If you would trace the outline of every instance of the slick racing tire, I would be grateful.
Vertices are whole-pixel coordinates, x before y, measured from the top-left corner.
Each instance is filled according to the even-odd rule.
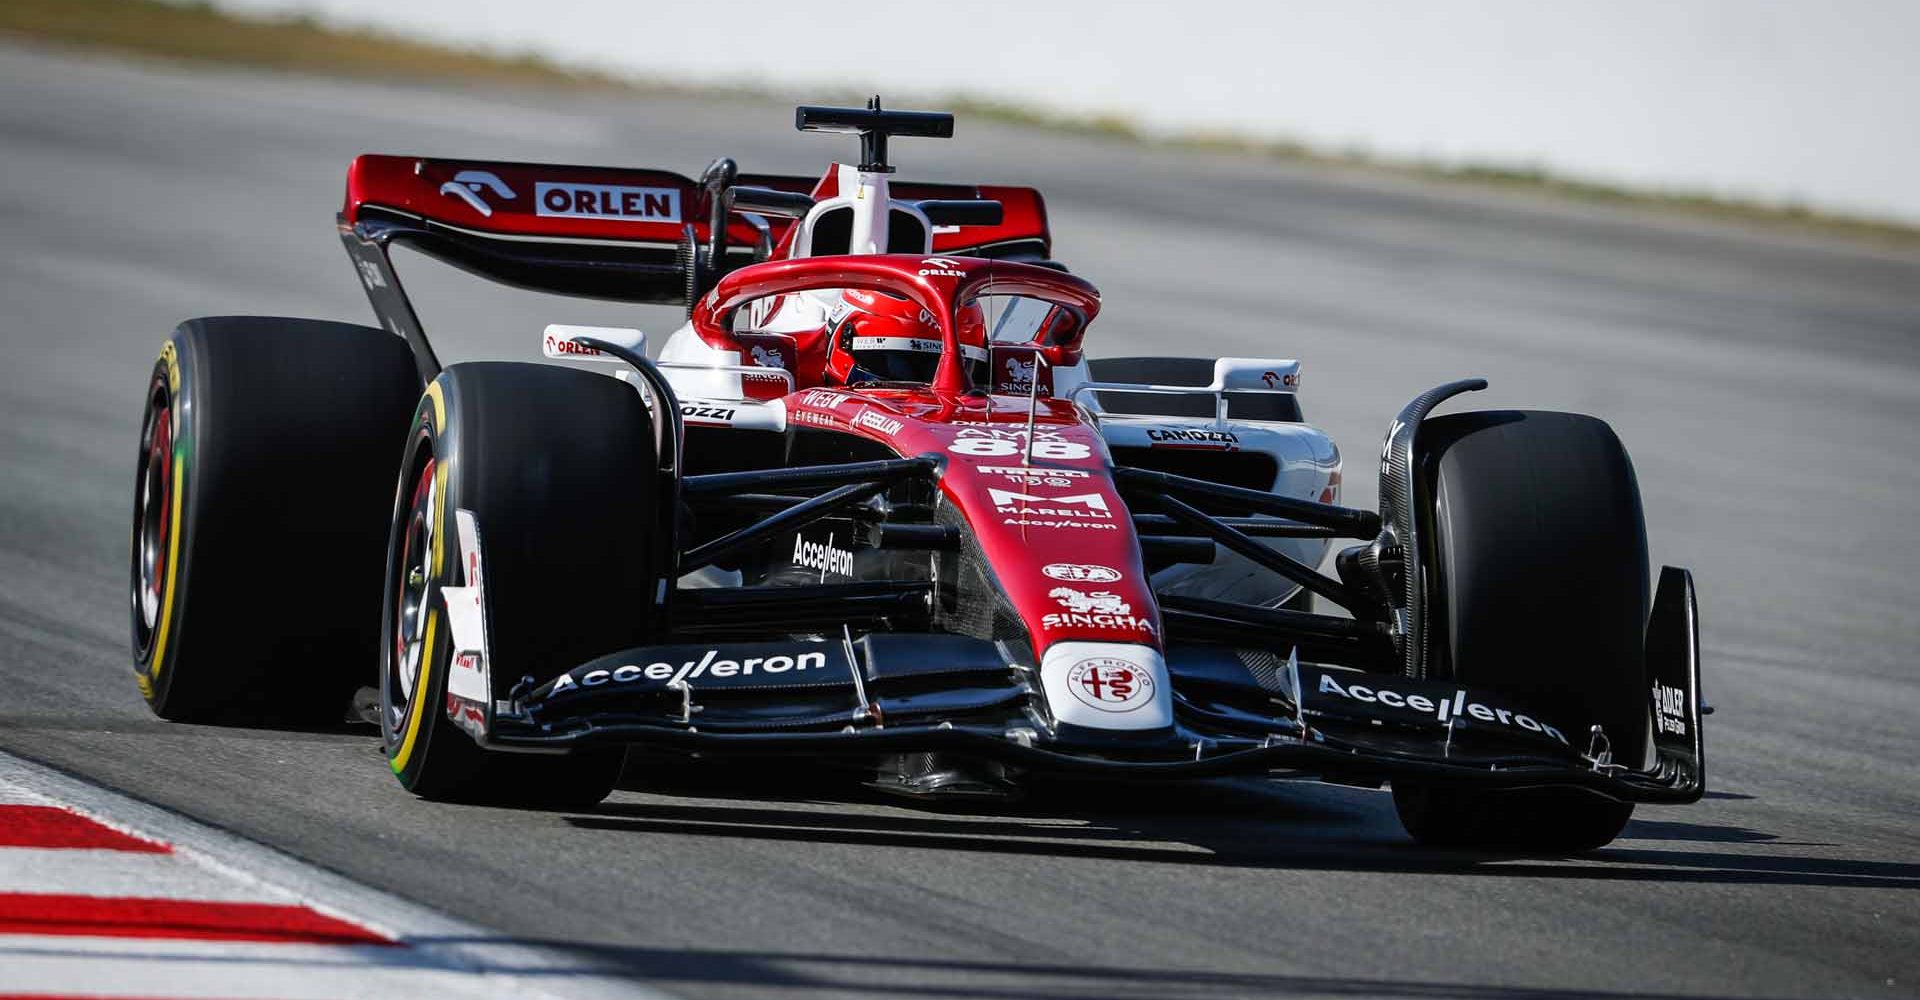
[[[179,326],[163,345],[147,385],[135,484],[130,581],[132,640],[136,680],[152,711],[166,720],[212,720],[239,716],[320,723],[341,721],[355,685],[371,683],[379,649],[377,606],[395,459],[401,449],[420,382],[412,355],[402,339],[379,329],[315,320],[238,316],[194,319]]]
[[[624,751],[600,749],[562,755],[510,753],[482,748],[450,713],[486,708],[449,699],[451,670],[474,670],[472,658],[457,661],[449,601],[470,598],[478,580],[485,637],[483,678],[462,683],[483,685],[499,700],[525,675],[543,681],[596,657],[653,639],[654,519],[659,474],[650,415],[632,387],[602,374],[538,364],[483,362],[450,366],[428,387],[415,412],[393,509],[381,643],[381,719],[389,765],[404,787],[423,798],[549,808],[583,808],[604,799],[619,778]],[[459,525],[470,516],[472,551]]]
[[[1609,425],[1590,416],[1540,411],[1488,411],[1435,417],[1419,428],[1420,466],[1432,496],[1430,578],[1433,676],[1499,691],[1548,718],[1558,719],[1576,751],[1587,751],[1590,726],[1601,725],[1616,763],[1642,767],[1650,743],[1644,637],[1650,597],[1647,545],[1639,493],[1630,459]],[[1406,830],[1422,843],[1575,853],[1605,845],[1618,835],[1631,816],[1633,805],[1570,787],[1495,792],[1397,780],[1392,792]]]

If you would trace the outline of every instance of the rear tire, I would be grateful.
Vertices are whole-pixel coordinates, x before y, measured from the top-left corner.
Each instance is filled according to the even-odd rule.
[[[1630,460],[1612,429],[1594,417],[1555,412],[1497,411],[1441,416],[1426,421],[1419,430],[1420,468],[1433,499],[1429,530],[1433,676],[1500,691],[1545,717],[1560,720],[1575,751],[1586,751],[1589,726],[1603,726],[1616,762],[1641,767],[1649,748],[1644,637],[1650,595],[1647,546],[1638,487]],[[1565,852],[1597,848],[1615,839],[1631,816],[1633,805],[1572,787],[1493,791],[1396,780],[1393,799],[1405,827],[1421,843]]]
[[[416,411],[393,513],[381,649],[381,720],[391,768],[404,787],[423,798],[550,808],[587,808],[609,794],[619,777],[625,753],[619,749],[585,750],[562,756],[484,750],[447,715],[447,685],[453,654],[442,587],[470,585],[453,524],[456,510],[473,513],[480,539],[487,642],[494,698],[504,698],[522,675],[545,680],[603,654],[647,643],[654,637],[652,581],[657,577],[651,531],[658,473],[650,416],[632,387],[600,374],[546,365],[490,362],[452,365],[431,385]]]
[[[165,344],[149,378],[136,480],[131,572],[132,644],[137,682],[152,711],[177,722],[245,716],[299,722],[339,722],[355,685],[370,682],[379,646],[376,604],[395,459],[420,385],[412,355],[402,339],[379,329],[323,321],[266,317],[211,317],[182,323]]]

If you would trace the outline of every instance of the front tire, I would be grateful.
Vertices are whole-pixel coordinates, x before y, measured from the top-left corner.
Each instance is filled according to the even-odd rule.
[[[393,513],[382,633],[381,720],[390,767],[405,788],[427,799],[578,809],[603,800],[619,778],[624,752],[600,748],[559,756],[486,751],[450,719],[446,705],[453,651],[444,587],[472,585],[455,531],[455,512],[471,512],[478,530],[492,696],[503,699],[522,675],[545,680],[595,657],[649,642],[655,636],[653,511],[659,476],[650,417],[634,389],[604,375],[547,365],[491,362],[449,366],[428,389],[416,411]]]
[[[1574,750],[1586,751],[1589,726],[1602,726],[1616,763],[1641,767],[1649,748],[1644,644],[1649,598],[1647,545],[1638,488],[1630,460],[1612,429],[1593,416],[1537,411],[1497,411],[1441,416],[1426,421],[1419,430],[1420,467],[1431,496],[1432,676],[1501,691],[1563,723]],[[1616,838],[1631,817],[1633,805],[1580,789],[1552,788],[1494,791],[1397,780],[1392,791],[1405,828],[1421,843],[1559,852],[1590,851]]]

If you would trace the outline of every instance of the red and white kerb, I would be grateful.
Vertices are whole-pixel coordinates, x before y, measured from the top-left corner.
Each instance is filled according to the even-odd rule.
[[[484,955],[449,961],[433,938],[458,933],[431,921],[414,929],[430,938],[418,946],[401,930],[380,926],[302,895],[337,876],[313,871],[292,858],[62,777],[37,776],[32,766],[0,754],[0,1000],[86,997],[95,1000],[250,997],[275,1000],[376,996],[452,998],[602,996],[574,978],[539,984],[488,970]],[[346,892],[391,919],[410,907],[361,886]],[[136,829],[117,820],[122,811],[150,818],[156,826]],[[45,790],[70,786],[87,808],[77,808]],[[624,984],[620,995],[659,997],[638,984]],[[537,969],[546,959],[515,954],[513,961]],[[339,895],[338,887],[316,890],[326,899]],[[485,935],[475,927],[467,940]]]

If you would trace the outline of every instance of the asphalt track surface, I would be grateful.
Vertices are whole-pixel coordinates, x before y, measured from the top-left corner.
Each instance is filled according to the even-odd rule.
[[[1223,156],[1195,156],[967,123],[953,142],[898,141],[903,177],[1036,183],[1049,196],[1059,255],[1107,292],[1095,351],[1281,354],[1305,359],[1304,407],[1346,449],[1350,502],[1371,504],[1378,437],[1405,398],[1466,373],[1493,379],[1473,405],[1563,407],[1608,418],[1633,451],[1644,493],[1655,561],[1693,568],[1701,590],[1712,793],[1695,807],[1645,808],[1616,845],[1578,861],[1423,852],[1404,839],[1381,792],[1226,782],[1188,791],[1050,787],[1023,806],[968,813],[904,808],[803,766],[754,775],[636,778],[595,814],[526,813],[415,802],[389,777],[370,732],[164,725],[148,716],[129,676],[124,571],[141,386],[164,333],[190,315],[254,312],[365,321],[370,314],[331,228],[348,159],[361,150],[666,166],[692,173],[721,153],[749,168],[814,172],[846,142],[794,133],[782,107],[555,95],[509,95],[148,68],[0,48],[0,684],[0,745],[515,936],[576,947],[682,996],[874,997],[1577,996],[1910,996],[1920,989],[1920,687],[1912,659],[1920,566],[1920,254],[1352,177]],[[408,273],[444,357],[530,357],[542,323],[634,321],[635,311],[496,289],[421,265]],[[263,542],[261,570],[299,614],[301,554],[297,540]],[[640,309],[638,325],[664,334],[671,310]]]

